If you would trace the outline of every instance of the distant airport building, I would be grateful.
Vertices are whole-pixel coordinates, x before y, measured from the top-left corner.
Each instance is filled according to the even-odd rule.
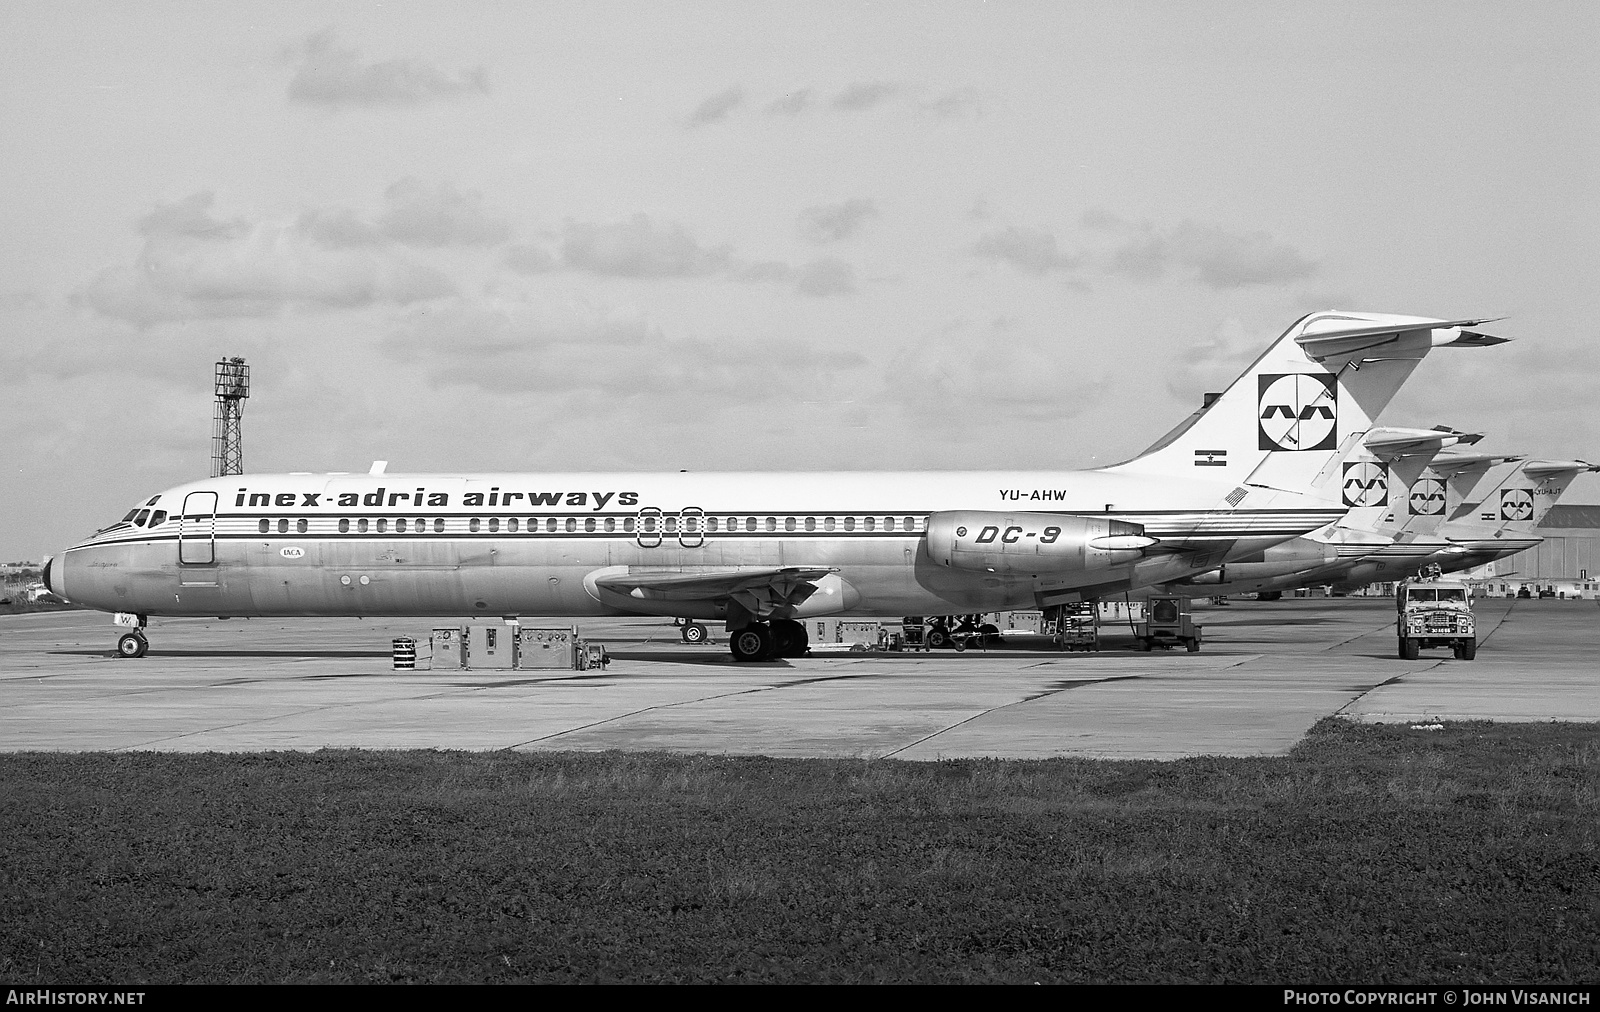
[[[1600,579],[1600,505],[1557,505],[1552,507],[1535,532],[1544,539],[1543,544],[1484,567],[1481,575],[1529,581]]]

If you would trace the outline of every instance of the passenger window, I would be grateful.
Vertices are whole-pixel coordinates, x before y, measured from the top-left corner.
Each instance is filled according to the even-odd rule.
[[[745,529],[749,532],[753,532],[757,530],[757,521],[755,517],[748,517],[746,520]]]
[[[847,531],[854,531],[856,526],[855,518],[853,516],[844,518],[844,529]]]
[[[357,523],[357,529],[359,533],[364,533],[368,532],[369,522],[366,518],[360,518]]]
[[[338,523],[338,529],[340,533],[347,533],[349,530],[349,520],[345,518],[341,518]]]
[[[907,531],[915,531],[915,522],[913,517],[904,517],[904,529]]]
[[[553,517],[547,519],[546,526],[547,533],[555,533],[557,530],[557,519]]]
[[[576,532],[577,527],[575,518],[567,518],[565,528],[568,533],[572,533]]]
[[[889,531],[893,531],[895,528],[895,519],[892,517],[886,517],[884,523],[884,530]]]
[[[479,532],[481,524],[480,518],[472,518],[469,522],[469,532],[475,533]]]
[[[605,517],[605,528],[606,532],[610,533],[615,531],[616,522],[614,517]]]
[[[407,531],[407,520],[404,518],[397,518],[395,524],[395,528],[396,532],[403,533]]]
[[[490,518],[488,522],[488,528],[491,533],[496,533],[499,531],[500,523],[499,518]]]
[[[624,533],[633,533],[635,529],[635,518],[631,517],[624,518]]]
[[[388,528],[388,522],[387,518],[379,518],[377,521],[377,533],[386,533]]]
[[[423,533],[426,531],[427,527],[425,518],[416,518],[414,529],[416,533]]]
[[[442,518],[436,518],[434,521],[434,531],[437,533],[443,533],[445,529],[445,520]]]
[[[835,531],[835,518],[831,517],[824,518],[824,530],[830,532]]]
[[[665,519],[665,529],[666,533],[671,534],[677,533],[678,527],[678,517],[674,516],[670,516]]]
[[[786,517],[784,528],[786,532],[792,532],[796,530],[796,519],[793,517]]]
[[[306,533],[308,528],[308,521],[303,518],[297,521],[296,528],[298,533]]]
[[[864,530],[870,532],[875,530],[875,517],[864,517]]]
[[[713,533],[718,531],[719,520],[715,517],[708,517],[706,523],[708,532]]]
[[[279,519],[277,526],[278,533],[287,533],[288,527],[288,523],[287,519]]]
[[[519,529],[519,522],[518,518],[513,517],[508,519],[507,524],[508,533],[516,533]]]
[[[816,519],[813,517],[807,517],[805,521],[805,528],[808,532],[816,530]]]
[[[766,517],[765,527],[767,532],[775,532],[777,529],[776,517]]]
[[[270,521],[266,519],[261,519],[258,526],[259,532],[263,534],[269,533],[270,525]]]

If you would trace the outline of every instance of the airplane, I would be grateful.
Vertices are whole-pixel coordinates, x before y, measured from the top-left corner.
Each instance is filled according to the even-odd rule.
[[[144,656],[149,616],[651,616],[723,621],[737,662],[796,656],[808,649],[804,618],[822,615],[948,614],[1053,606],[1165,583],[1246,557],[1344,516],[1335,476],[1403,382],[1434,347],[1484,347],[1507,340],[1472,329],[1490,321],[1324,311],[1298,319],[1222,393],[1139,456],[1119,464],[1085,471],[517,474],[388,474],[380,461],[368,473],[231,475],[190,482],[141,500],[127,516],[46,562],[44,579],[57,596],[117,614],[119,655]]]
[[[1600,471],[1600,466],[1581,460],[1522,459],[1479,500],[1461,503],[1438,529],[1431,552],[1419,558],[1408,570],[1437,565],[1442,573],[1455,572],[1475,568],[1535,547],[1545,540],[1535,530],[1580,473]],[[1356,570],[1332,584],[1337,591],[1367,584],[1371,579],[1355,584],[1366,574]]]
[[[1431,459],[1422,477],[1390,464],[1387,479],[1404,492],[1392,507],[1386,500],[1352,509],[1350,515],[1324,529],[1267,550],[1260,562],[1248,558],[1175,587],[1178,593],[1222,595],[1241,593],[1279,594],[1298,587],[1325,585],[1346,593],[1379,581],[1393,581],[1437,564],[1443,573],[1471,568],[1534,547],[1543,540],[1533,531],[1579,473],[1600,468],[1582,461],[1529,460],[1517,455],[1447,455]],[[1483,480],[1492,467],[1509,461],[1516,465],[1491,483]],[[1490,491],[1472,498],[1477,488],[1487,483]],[[1475,434],[1458,442],[1477,442]]]
[[[1342,495],[1349,512],[1339,520],[1309,534],[1268,548],[1257,556],[1246,557],[1167,586],[1165,590],[1190,596],[1225,596],[1243,593],[1281,594],[1281,590],[1306,585],[1324,574],[1342,574],[1351,563],[1383,551],[1395,551],[1398,537],[1418,518],[1412,515],[1396,528],[1390,504],[1390,486],[1409,487],[1439,452],[1448,447],[1475,443],[1483,437],[1442,426],[1433,429],[1377,428],[1365,435],[1361,449],[1342,465]]]

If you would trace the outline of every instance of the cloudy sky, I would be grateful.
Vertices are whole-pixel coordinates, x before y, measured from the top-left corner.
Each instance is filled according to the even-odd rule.
[[[1095,467],[1142,450],[1304,311],[1338,308],[1439,316],[1503,316],[1509,347],[1432,355],[1383,421],[1485,430],[1487,449],[1600,459],[1600,284],[1600,6],[1590,2],[1316,3],[861,2],[145,3],[12,0],[0,7],[0,404],[0,562],[55,552],[159,489],[209,473],[212,363],[244,355],[253,375],[244,421],[246,470],[449,470]]]

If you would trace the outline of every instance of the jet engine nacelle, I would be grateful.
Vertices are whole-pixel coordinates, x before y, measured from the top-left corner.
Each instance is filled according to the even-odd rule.
[[[925,538],[929,554],[936,564],[958,570],[1017,575],[1034,575],[1104,569],[1139,559],[1158,539],[1144,535],[1143,525],[1101,517],[1027,512],[952,511],[931,514]]]

